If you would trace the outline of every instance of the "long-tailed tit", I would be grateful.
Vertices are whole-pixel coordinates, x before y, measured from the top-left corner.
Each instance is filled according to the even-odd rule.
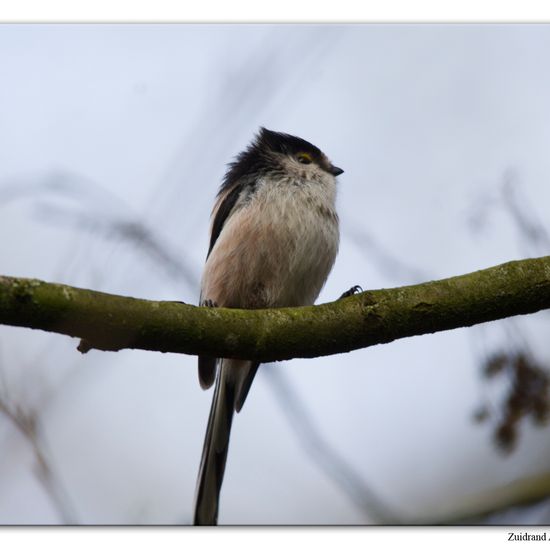
[[[219,191],[212,213],[210,244],[201,284],[201,305],[235,308],[270,308],[313,304],[325,282],[335,260],[339,242],[338,217],[335,208],[336,178],[344,171],[332,164],[319,148],[300,138],[262,128],[250,146],[231,163]],[[233,413],[242,408],[259,364],[253,361],[199,357],[199,378],[201,386],[206,389],[216,382],[197,482],[194,523],[216,525],[219,498],[227,456]]]

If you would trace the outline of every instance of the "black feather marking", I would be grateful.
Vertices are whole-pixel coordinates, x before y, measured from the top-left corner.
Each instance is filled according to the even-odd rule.
[[[320,149],[304,139],[289,134],[271,131],[265,128],[261,128],[260,133],[257,138],[256,144],[264,148],[270,149],[272,151],[285,154],[295,154],[301,152],[309,153],[315,160],[321,160],[324,156]]]
[[[209,356],[198,356],[198,372],[200,385],[202,389],[207,389],[211,387],[215,380],[216,374],[217,359]],[[218,307],[216,303],[209,299],[203,299],[201,292],[199,304],[205,307]]]
[[[232,384],[227,381],[223,375],[223,370],[226,366],[222,363],[218,371],[216,383],[206,431],[197,486],[194,516],[194,525],[217,525],[220,493],[224,475],[229,443],[231,426],[233,417],[235,396]]]
[[[233,189],[228,194],[219,206],[213,221],[211,236],[207,258],[209,256],[212,249],[222,230],[224,225],[227,220],[237,201],[242,190],[242,185],[235,185]]]
[[[252,363],[250,367],[246,377],[237,389],[235,399],[235,410],[238,414],[243,406],[253,381],[257,371],[261,363]]]
[[[198,367],[199,379],[200,385],[202,389],[207,389],[211,387],[214,382],[216,374],[216,358],[209,357],[203,356],[198,356]]]

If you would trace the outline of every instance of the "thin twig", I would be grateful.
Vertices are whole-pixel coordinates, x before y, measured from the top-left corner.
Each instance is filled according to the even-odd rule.
[[[38,425],[38,414],[34,411],[28,411],[17,405],[10,404],[4,394],[0,398],[0,412],[13,424],[26,440],[30,446],[36,460],[35,474],[49,497],[63,524],[78,524],[69,498],[58,476],[54,471],[50,461],[47,457],[46,445]]]

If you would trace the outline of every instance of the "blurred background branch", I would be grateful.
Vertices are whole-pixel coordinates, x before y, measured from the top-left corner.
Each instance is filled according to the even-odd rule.
[[[31,449],[35,459],[35,465],[34,472],[58,514],[61,523],[68,525],[77,523],[74,507],[60,479],[53,466],[44,438],[44,433],[40,426],[40,413],[36,410],[25,409],[22,405],[11,401],[3,373],[0,369],[0,412],[20,433],[24,437]]]

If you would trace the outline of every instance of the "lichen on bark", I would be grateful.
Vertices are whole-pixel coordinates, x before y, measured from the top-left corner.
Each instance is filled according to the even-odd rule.
[[[532,313],[550,307],[550,256],[511,262],[460,276],[392,289],[370,290],[333,302],[316,306],[262,310],[247,310],[198,307],[178,302],[162,302],[126,297],[37,280],[0,276],[0,323],[49,331],[83,339],[82,352],[88,349],[113,350],[132,348],[156,351],[254,359],[262,362],[302,357],[312,357],[347,352],[400,338],[468,326],[520,314]]]

